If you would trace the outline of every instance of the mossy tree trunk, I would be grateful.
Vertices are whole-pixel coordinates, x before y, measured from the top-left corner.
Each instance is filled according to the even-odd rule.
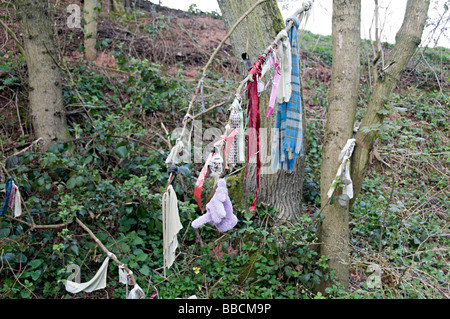
[[[396,35],[396,42],[389,58],[385,64],[387,66],[394,62],[384,73],[379,75],[372,92],[371,98],[368,103],[368,107],[355,138],[359,144],[355,148],[351,164],[351,174],[354,186],[354,197],[350,203],[352,206],[356,197],[359,193],[368,167],[370,152],[378,135],[378,129],[373,129],[383,122],[384,112],[380,112],[389,100],[411,58],[421,41],[424,28],[430,3],[430,0],[408,0],[404,18],[402,25]]]
[[[324,138],[321,168],[321,206],[324,217],[320,231],[321,243],[321,254],[329,257],[329,266],[336,271],[337,278],[347,289],[349,282],[349,245],[348,208],[340,205],[338,200],[327,202],[327,192],[334,179],[339,166],[338,156],[348,139],[352,137],[353,128],[355,117],[360,76],[360,56],[359,52],[360,44],[360,22],[361,4],[360,0],[349,1],[341,0],[334,0],[333,4],[332,25],[332,54],[333,58],[330,89],[328,95],[328,110]],[[321,291],[330,283],[323,281]]]
[[[266,119],[265,115],[268,107],[270,95],[270,89],[266,89],[260,96],[261,140],[261,163],[260,186],[258,196],[258,201],[273,205],[273,207],[279,210],[278,219],[283,220],[292,220],[301,213],[304,164],[304,157],[299,157],[294,172],[288,172],[280,169],[276,172],[271,171],[271,159],[272,131],[275,127],[276,115],[276,106],[271,117]],[[283,29],[285,25],[276,0],[268,0],[256,8],[246,19],[239,24],[230,37],[230,41],[237,60],[241,62],[239,67],[243,79],[248,76],[248,71],[241,57],[242,53],[247,52],[252,65],[275,38],[279,31]],[[255,0],[218,0],[218,2],[226,29],[229,30],[240,17],[253,5],[259,1]],[[253,199],[256,191],[256,158],[250,160],[244,191],[243,201],[246,202],[249,197]],[[246,111],[247,104],[243,103],[242,108]],[[246,96],[246,92],[241,92],[242,97]],[[267,82],[268,76],[266,75],[263,80]],[[305,133],[305,118],[303,122]],[[303,108],[303,119],[305,114]]]
[[[62,140],[67,137],[65,112],[63,107],[62,94],[62,87],[59,70],[57,63],[58,58],[54,38],[54,31],[52,25],[50,6],[48,1],[26,0],[16,0],[14,2],[16,9],[17,20],[19,21],[22,34],[23,44],[25,51],[25,57],[28,71],[29,101],[30,112],[35,136],[44,140],[43,149],[45,149],[53,142],[57,140]]]

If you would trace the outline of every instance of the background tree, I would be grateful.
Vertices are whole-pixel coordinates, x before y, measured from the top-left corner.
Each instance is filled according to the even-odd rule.
[[[370,153],[379,131],[384,117],[383,112],[380,112],[389,100],[401,76],[405,70],[409,61],[420,43],[425,24],[430,3],[430,0],[421,1],[419,0],[408,0],[404,19],[401,27],[396,35],[396,43],[385,65],[390,66],[385,72],[382,65],[374,86],[372,95],[368,103],[367,110],[356,134],[356,139],[360,146],[356,147],[352,159],[352,176],[354,187],[354,197],[350,204],[352,205],[361,188],[368,166]]]
[[[29,104],[35,137],[44,139],[43,148],[47,148],[49,144],[56,140],[65,139],[67,135],[66,130],[66,119],[63,106],[62,93],[62,87],[59,68],[57,62],[57,53],[54,38],[54,32],[51,19],[52,14],[48,1],[21,0],[14,1],[17,12],[17,19],[20,25],[28,73],[29,99]]]
[[[279,31],[283,29],[285,25],[276,0],[267,0],[256,8],[231,34],[230,39],[235,56],[241,61],[241,54],[247,53],[252,64],[257,60],[259,56],[275,38]],[[279,170],[273,174],[260,174],[260,186],[258,196],[258,202],[271,203],[279,212],[278,217],[282,219],[291,220],[301,212],[304,168],[304,156],[298,158],[293,172]],[[275,126],[276,118],[276,108],[270,118],[265,118],[270,96],[270,90],[265,90],[260,97],[261,131],[261,154],[270,157],[272,141],[272,130]],[[218,2],[226,29],[229,30],[233,24],[258,0],[219,0]],[[247,200],[248,196],[254,196],[256,189],[256,163],[250,163],[245,184],[244,200]],[[265,169],[269,170],[272,161],[263,162],[265,156],[261,156],[261,170]],[[248,75],[248,70],[244,63],[240,63],[240,72],[244,78]],[[305,132],[305,119],[303,119],[303,132]],[[246,109],[246,102],[241,106]],[[305,118],[303,107],[303,118]]]
[[[360,1],[334,0],[333,4],[332,25],[332,58],[331,82],[328,97],[328,105],[327,120],[325,128],[321,167],[321,206],[324,217],[322,222],[320,235],[322,243],[321,254],[329,257],[329,266],[336,271],[337,278],[347,288],[349,280],[349,247],[348,208],[341,206],[338,199],[331,203],[327,201],[327,192],[334,179],[339,166],[338,156],[348,139],[352,137],[358,94],[360,75],[360,60],[359,56],[360,40],[360,25],[361,5]]]
[[[84,0],[84,18],[86,22],[85,29],[85,35],[84,33],[85,38],[84,42],[85,52],[85,56],[88,61],[94,61],[96,58],[97,28],[97,20],[99,8],[98,7],[99,4],[97,0]]]
[[[383,115],[382,109],[389,100],[391,95],[414,52],[420,43],[426,19],[430,1],[408,0],[403,23],[396,36],[396,43],[392,52],[386,63],[387,69],[380,65],[373,92],[368,103],[368,107],[356,136],[356,144],[351,163],[351,173],[354,189],[354,195],[348,207],[341,207],[338,200],[332,203],[327,201],[327,192],[333,180],[339,165],[337,158],[347,139],[352,137],[352,131],[354,126],[356,105],[358,97],[359,69],[359,46],[360,4],[355,1],[350,2],[335,0],[333,4],[333,57],[331,87],[329,93],[329,102],[322,158],[321,175],[321,202],[324,218],[320,231],[322,244],[321,254],[329,258],[329,265],[336,273],[338,281],[348,288],[349,280],[349,210],[361,189],[369,161],[369,155],[382,123]],[[320,289],[324,291],[330,282],[322,282]],[[375,58],[375,63],[380,59]],[[335,193],[336,197],[340,195]]]

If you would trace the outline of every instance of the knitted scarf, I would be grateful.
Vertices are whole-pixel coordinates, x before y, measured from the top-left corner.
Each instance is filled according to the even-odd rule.
[[[275,169],[293,170],[296,158],[303,153],[302,111],[300,75],[298,47],[297,40],[297,31],[299,24],[297,18],[291,17],[286,20],[287,24],[291,19],[294,23],[288,34],[291,48],[292,61],[291,76],[291,95],[288,102],[278,103],[276,129],[274,134],[272,147],[273,167]]]

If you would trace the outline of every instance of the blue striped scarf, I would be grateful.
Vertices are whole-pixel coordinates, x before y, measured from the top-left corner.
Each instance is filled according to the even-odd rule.
[[[294,24],[288,33],[291,47],[292,64],[291,77],[291,96],[289,102],[278,103],[276,122],[276,129],[274,133],[272,147],[273,169],[278,169],[293,170],[295,161],[298,156],[303,154],[302,110],[299,57],[297,39],[297,30],[299,26],[298,19],[291,17],[285,21],[293,20]]]
[[[5,200],[0,211],[0,216],[4,216],[8,208],[8,204],[10,199],[12,186],[12,182],[13,182],[12,178],[8,178],[8,179],[5,186],[6,195]]]

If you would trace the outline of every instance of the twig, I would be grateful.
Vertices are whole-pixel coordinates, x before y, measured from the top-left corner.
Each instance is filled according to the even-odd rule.
[[[435,77],[437,82],[440,89],[440,94],[443,95],[442,87],[439,78],[436,73],[432,67],[428,62],[425,57],[422,50],[419,49],[420,52],[423,59],[425,63],[430,69],[433,73]]]
[[[189,114],[192,108],[197,96],[197,94],[201,86],[204,77],[208,68],[223,45],[226,41],[231,35],[239,24],[258,6],[269,0],[261,0],[257,2],[242,15],[235,23],[229,31],[216,48],[215,50],[202,70],[202,75],[198,83],[194,93],[189,104],[188,109],[186,113]],[[184,122],[180,137],[180,141],[184,134],[186,129],[187,121]]]
[[[25,56],[25,51],[22,45],[17,38],[14,32],[0,19],[0,25],[2,25],[2,26],[13,39],[14,41],[17,45],[19,49],[23,56]]]
[[[124,267],[125,271],[130,275],[131,283],[132,285],[136,285],[136,281],[134,276],[133,274],[127,266],[118,260],[116,256],[109,251],[103,244],[87,226],[76,217],[75,218],[76,222],[86,231],[102,250],[109,256],[110,256],[113,261],[119,265]],[[144,299],[144,296],[140,290],[136,290],[139,295],[141,299]]]
[[[15,104],[18,118],[19,124],[22,134],[23,135],[25,135],[22,125],[21,118],[20,119],[20,114],[17,100],[18,95],[18,91],[16,91],[15,100]]]
[[[246,78],[241,82],[237,89],[236,94],[236,95],[240,95],[240,93],[245,84],[249,81],[253,81],[253,77],[252,74],[248,74]],[[297,16],[311,9],[311,3],[307,2],[298,10],[294,14],[294,16]],[[271,44],[263,51],[262,56],[266,56],[270,50],[274,47],[274,44]],[[286,33],[287,32],[291,29],[293,25],[293,21],[291,19],[285,28]],[[278,34],[275,40],[271,43],[276,43],[281,39]]]
[[[223,102],[217,104],[211,107],[200,113],[198,113],[192,117],[194,118],[192,119],[195,119],[202,115],[203,115],[208,112],[214,109],[224,105],[227,101],[223,101]]]

